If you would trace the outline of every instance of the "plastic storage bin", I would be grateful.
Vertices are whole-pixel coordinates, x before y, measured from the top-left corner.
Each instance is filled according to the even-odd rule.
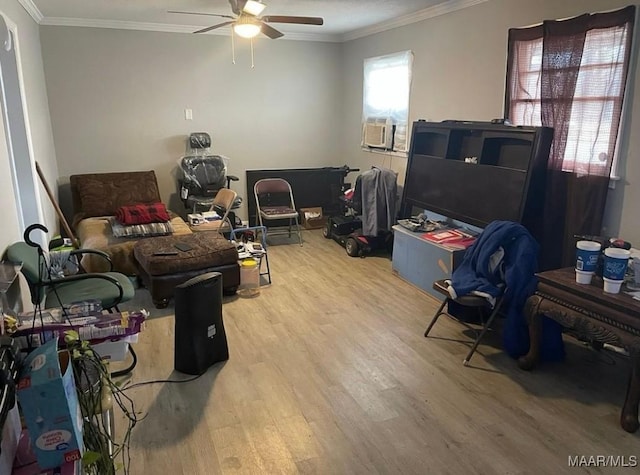
[[[249,258],[242,261],[240,269],[241,276],[240,277],[241,282],[238,290],[238,294],[243,297],[254,297],[260,293],[260,275],[259,262],[253,258]]]

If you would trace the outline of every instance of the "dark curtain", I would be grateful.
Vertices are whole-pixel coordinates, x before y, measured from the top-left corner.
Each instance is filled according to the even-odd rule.
[[[545,204],[541,260],[540,265],[542,270],[573,265],[575,257],[575,234],[600,235],[618,130],[631,49],[635,8],[631,6],[621,10],[607,13],[587,14],[563,21],[545,21],[542,25],[525,29],[512,29],[509,33],[509,57],[506,110],[505,116],[509,116],[510,100],[519,80],[517,51],[519,43],[542,39],[542,63],[539,80],[540,124],[554,128],[554,138],[548,163]],[[618,91],[618,98],[610,108],[584,108],[574,102],[577,86],[584,92],[604,95],[602,89],[612,88],[611,76],[601,71],[586,72],[582,84],[578,84],[583,57],[594,52],[597,48],[621,51],[622,56],[611,62],[610,69],[622,67],[624,80]],[[598,157],[602,162],[593,167],[591,161],[579,160],[580,147],[573,147],[571,151],[567,150],[570,122],[574,128],[583,123],[598,123],[603,113],[612,114],[610,126],[597,131],[608,134],[609,150]],[[585,50],[585,41],[590,30],[613,28],[606,42],[593,41],[590,47],[593,51]]]

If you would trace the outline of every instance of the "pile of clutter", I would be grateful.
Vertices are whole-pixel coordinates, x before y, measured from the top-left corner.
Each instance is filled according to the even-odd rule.
[[[215,221],[220,220],[221,216],[215,211],[206,211],[206,212],[190,214],[187,215],[188,222],[190,226],[197,226],[202,224],[206,224]]]
[[[103,360],[115,361],[124,359],[129,343],[135,342],[148,316],[147,311],[104,313],[99,300],[88,300],[54,308],[4,317],[4,336],[0,336],[0,475],[82,474],[81,464],[84,451],[83,432],[84,419],[79,402],[77,376],[74,371],[75,350],[68,350],[65,339],[70,332],[78,336],[82,342],[89,342],[91,350]]]

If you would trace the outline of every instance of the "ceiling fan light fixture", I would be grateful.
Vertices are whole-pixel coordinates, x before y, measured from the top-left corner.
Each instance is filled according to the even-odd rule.
[[[258,1],[252,0],[247,0],[242,10],[244,12],[254,16],[259,16],[262,12],[265,9],[266,5]]]
[[[261,30],[261,24],[249,17],[240,16],[233,26],[233,29],[235,33],[244,38],[253,38],[260,34]]]

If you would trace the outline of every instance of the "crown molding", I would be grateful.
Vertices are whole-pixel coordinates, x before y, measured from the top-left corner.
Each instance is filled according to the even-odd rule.
[[[344,42],[353,40],[374,34],[415,23],[456,11],[489,1],[490,0],[450,0],[425,9],[390,20],[368,27],[352,31],[341,35],[341,41]]]
[[[36,23],[40,23],[44,17],[38,7],[34,4],[32,0],[18,0],[22,7],[26,10]]]
[[[59,17],[45,17],[40,21],[40,25],[53,26],[82,27],[111,29],[132,30],[177,33],[185,33],[189,34],[203,27],[201,26],[166,24],[128,21]],[[341,35],[328,35],[301,33],[288,33],[281,39],[290,40],[327,42],[341,42]],[[209,35],[230,36],[230,27],[225,27],[203,33]]]
[[[449,0],[414,13],[368,27],[341,34],[332,35],[313,33],[287,33],[281,40],[291,40],[340,43],[353,40],[443,15],[489,1],[490,0]],[[25,9],[39,25],[82,27],[178,33],[190,33],[203,27],[202,26],[182,25],[116,20],[109,20],[65,17],[44,17],[32,0],[18,0]],[[204,33],[210,35],[228,36],[230,32],[229,26]]]
[[[131,30],[152,31],[178,33],[191,33],[199,28],[186,25],[166,24],[116,20],[107,20],[65,17],[45,17],[39,24],[49,26],[59,26],[82,27],[94,28],[117,29]],[[222,33],[213,31],[209,33],[220,34]]]

